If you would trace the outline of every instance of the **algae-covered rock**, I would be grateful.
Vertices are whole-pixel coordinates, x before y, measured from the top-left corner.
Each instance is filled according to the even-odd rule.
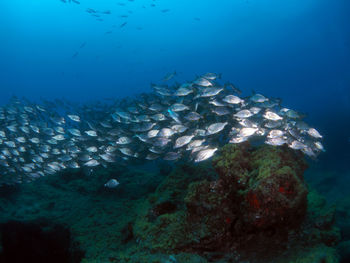
[[[251,147],[248,143],[238,145],[225,145],[213,160],[213,165],[219,176],[217,180],[210,182],[206,180],[192,183],[188,188],[187,195],[185,199],[189,221],[197,235],[197,242],[192,245],[193,250],[204,251],[212,249],[226,251],[241,248],[258,250],[260,246],[262,251],[269,247],[279,247],[287,238],[289,229],[297,228],[305,217],[307,205],[307,189],[303,179],[303,173],[307,166],[302,156],[286,148],[278,148],[267,146],[256,148]]]
[[[334,207],[327,205],[325,201],[313,191],[309,194],[302,175],[307,167],[302,155],[285,147],[278,148],[269,146],[251,147],[247,142],[239,145],[228,145],[222,148],[212,162],[212,166],[216,171],[216,176],[209,167],[208,162],[201,166],[190,166],[186,165],[176,169],[161,183],[155,192],[144,203],[144,210],[135,222],[135,235],[139,238],[142,245],[154,253],[161,251],[168,253],[181,252],[204,255],[208,260],[214,262],[225,261],[249,260],[253,262],[269,262],[273,259],[277,262],[307,262],[320,259],[326,262],[337,262],[337,254],[334,248],[340,238],[339,229],[334,226]],[[324,258],[320,248],[324,248],[327,254]],[[284,255],[279,261],[279,255]]]
[[[322,244],[320,244],[320,245],[312,247],[304,248],[298,247],[297,249],[293,249],[288,255],[280,257],[273,262],[278,263],[339,263],[339,256],[335,248],[329,247]]]
[[[220,177],[227,185],[231,185],[237,189],[235,199],[240,202],[240,210],[245,224],[253,228],[259,228],[280,227],[296,225],[300,224],[305,214],[307,190],[303,178],[303,173],[307,166],[301,155],[294,152],[286,148],[280,148],[268,146],[259,147],[258,149],[252,149],[247,142],[244,146],[230,145],[223,147],[218,156],[214,158],[213,163]]]
[[[46,177],[31,184],[22,185],[19,189],[11,189],[1,192],[7,196],[0,201],[1,223],[10,218],[20,220],[35,220],[42,217],[53,222],[67,225],[71,229],[74,242],[80,243],[82,249],[87,252],[82,262],[156,263],[191,262],[205,263],[209,262],[292,263],[321,262],[331,263],[338,262],[336,246],[340,239],[340,231],[335,225],[335,206],[329,206],[324,198],[311,189],[308,194],[303,178],[303,173],[306,165],[301,155],[284,147],[279,148],[266,146],[252,147],[248,144],[224,146],[213,160],[193,165],[179,163],[168,167],[164,163],[160,172],[152,172],[141,169],[128,169],[121,167],[97,170],[89,176],[79,171]],[[117,178],[121,186],[109,190],[102,185],[111,178]],[[347,215],[347,205],[338,210],[338,215]],[[338,251],[345,251],[346,245],[341,245]],[[22,204],[15,208],[12,203]]]
[[[134,229],[135,235],[145,247],[149,248],[153,252],[157,251],[170,252],[183,250],[192,240],[191,236],[192,234],[191,225],[187,223],[187,214],[184,201],[188,186],[191,182],[205,178],[211,178],[216,176],[212,168],[208,167],[205,164],[198,167],[187,165],[180,165],[169,174],[162,182],[155,191],[145,202],[138,218],[135,222]]]

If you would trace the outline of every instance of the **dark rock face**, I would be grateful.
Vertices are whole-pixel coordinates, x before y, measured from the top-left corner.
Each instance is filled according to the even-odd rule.
[[[71,262],[71,263],[80,262],[84,255],[84,252],[72,246],[70,231],[65,227],[58,225],[48,226],[50,225],[33,222],[28,223],[26,222],[10,221],[1,225],[1,232],[3,252],[0,256],[0,262],[7,262],[11,263],[22,262],[34,262],[39,263],[50,262],[54,263]]]
[[[122,236],[122,243],[125,244],[132,240],[134,237],[133,231],[133,227],[132,222],[128,222],[126,226],[123,228],[121,232]]]

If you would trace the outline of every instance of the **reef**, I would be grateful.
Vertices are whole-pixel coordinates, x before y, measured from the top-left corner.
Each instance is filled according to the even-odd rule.
[[[82,171],[69,171],[48,177],[44,177],[32,183],[2,189],[0,203],[0,223],[4,225],[10,220],[16,220],[22,222],[50,222],[50,229],[55,229],[54,225],[60,225],[69,230],[69,244],[79,244],[79,250],[86,252],[80,262],[163,263],[206,262],[260,263],[264,262],[287,263],[338,263],[342,254],[344,259],[349,255],[347,239],[340,243],[341,234],[335,221],[337,214],[347,214],[347,201],[341,210],[327,204],[326,199],[307,185],[303,178],[307,164],[302,155],[285,147],[260,146],[256,147],[246,143],[238,145],[228,145],[221,148],[213,159],[197,165],[179,162],[174,166],[162,161],[157,167],[119,166],[98,170],[93,174],[86,174]],[[114,189],[104,188],[103,183],[111,178],[118,178],[120,185]],[[47,233],[45,224],[41,223],[36,228],[38,233]]]
[[[84,256],[84,251],[80,250],[78,244],[74,244],[71,239],[71,234],[68,228],[67,228],[62,225],[54,224],[41,220],[43,221],[30,222],[10,221],[0,225],[2,249],[0,256],[0,262],[9,262],[13,263],[28,262],[46,262],[59,263],[63,262],[72,263],[76,263],[80,262]]]
[[[336,254],[331,248],[335,246],[340,238],[339,231],[334,225],[334,209],[326,207],[325,202],[319,201],[321,197],[308,192],[303,175],[307,165],[302,155],[285,147],[278,148],[269,146],[253,147],[248,143],[237,145],[228,145],[222,148],[211,164],[194,168],[195,172],[188,176],[184,170],[192,169],[185,166],[172,172],[162,183],[153,195],[148,198],[144,213],[138,217],[135,223],[135,235],[143,245],[152,251],[163,251],[167,253],[192,253],[200,255],[209,260],[223,259],[228,260],[248,259],[252,262],[267,262],[266,260],[276,260],[281,254],[285,255],[286,251],[291,251],[301,243],[307,248],[315,252],[312,248],[323,245],[328,247]],[[313,232],[311,236],[304,234]],[[306,235],[309,240],[305,242]]]

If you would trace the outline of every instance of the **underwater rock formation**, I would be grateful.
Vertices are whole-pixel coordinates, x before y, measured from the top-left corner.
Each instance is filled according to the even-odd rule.
[[[274,247],[287,238],[288,230],[299,226],[305,216],[307,205],[307,190],[303,178],[303,173],[307,166],[302,156],[286,148],[275,148],[268,145],[254,149],[247,143],[239,146],[235,145],[228,145],[222,148],[218,156],[214,158],[213,164],[219,176],[218,181],[202,181],[191,185],[185,200],[188,213],[188,218],[192,221],[201,222],[209,231],[205,238],[205,242],[200,241],[197,247],[202,250],[212,249],[214,245],[224,251],[234,248],[255,247],[262,243],[265,250],[269,243]]]
[[[0,254],[0,262],[10,262],[14,263],[18,262],[46,262],[59,263],[63,262],[72,263],[81,262],[81,260],[84,256],[84,252],[74,245],[71,240],[70,230],[60,225],[53,225],[46,222],[30,222],[10,221],[0,225],[1,235],[1,241],[3,250]]]
[[[191,253],[203,255],[209,260],[224,258],[228,260],[234,260],[256,256],[267,260],[275,257],[280,254],[301,243],[305,246],[329,246],[332,253],[336,254],[335,250],[331,248],[339,241],[339,230],[333,225],[334,211],[330,208],[324,208],[325,203],[316,198],[308,201],[308,191],[303,178],[303,174],[307,165],[302,155],[285,147],[280,148],[268,146],[252,147],[248,142],[238,145],[228,145],[223,147],[212,161],[212,165],[208,163],[198,166],[191,166],[185,165],[174,170],[163,182],[149,199],[144,207],[144,212],[135,222],[135,236],[144,247],[154,251],[162,251],[168,253]],[[308,215],[308,203],[318,207],[320,211],[311,208],[312,215]],[[303,241],[310,231],[316,235],[307,241]]]
[[[79,243],[81,248],[86,252],[81,262],[162,263],[169,261],[171,254],[177,262],[206,263],[210,262],[291,263],[339,263],[336,246],[340,239],[340,231],[335,225],[335,207],[327,205],[326,199],[310,188],[305,204],[303,197],[307,194],[301,174],[306,165],[298,156],[284,148],[252,147],[247,143],[240,146],[226,147],[218,152],[218,157],[213,160],[194,165],[179,162],[175,165],[166,166],[170,163],[161,163],[158,170],[147,170],[143,167],[116,167],[96,170],[92,176],[80,172],[59,174],[41,178],[32,184],[24,184],[8,187],[2,191],[3,197],[0,201],[0,224],[5,224],[10,220],[25,222],[47,222],[67,226],[71,232],[72,243]],[[262,199],[260,209],[264,224],[256,224],[253,215],[254,202],[250,202],[248,197],[251,190],[260,198],[268,198],[267,192],[275,199],[269,201]],[[294,183],[284,191],[277,185],[278,181],[270,177],[275,174]],[[104,182],[111,178],[118,178],[122,186],[114,189],[105,188],[100,182]],[[345,242],[338,248],[345,261],[347,253]],[[290,174],[280,175],[289,166],[293,172],[292,180]],[[282,221],[273,213],[278,211],[287,217]],[[291,193],[292,189],[297,193],[290,200],[288,193],[285,198],[283,192]],[[245,184],[239,183],[233,178],[245,179]],[[257,191],[262,190],[267,185],[266,196]],[[262,207],[270,208],[266,212]],[[343,206],[344,213],[347,206]]]

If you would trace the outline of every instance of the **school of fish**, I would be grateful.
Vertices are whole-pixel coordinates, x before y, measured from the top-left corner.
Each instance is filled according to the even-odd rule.
[[[312,159],[325,149],[321,143],[322,135],[303,121],[303,115],[294,110],[282,107],[280,99],[269,98],[259,94],[254,94],[248,97],[241,97],[241,91],[230,83],[220,84],[221,75],[213,73],[207,73],[189,82],[171,85],[152,85],[152,92],[141,94],[133,98],[127,98],[106,103],[97,102],[93,104],[77,105],[65,101],[57,100],[52,102],[43,100],[40,104],[32,103],[24,99],[13,98],[8,104],[0,108],[0,185],[27,182],[43,176],[57,173],[65,169],[93,169],[100,166],[106,167],[112,163],[149,160],[184,161],[200,162],[211,158],[220,147],[228,143],[239,143],[249,140],[276,146],[286,145],[294,150],[301,151]],[[164,83],[174,77],[175,73],[170,73],[163,79]]]

